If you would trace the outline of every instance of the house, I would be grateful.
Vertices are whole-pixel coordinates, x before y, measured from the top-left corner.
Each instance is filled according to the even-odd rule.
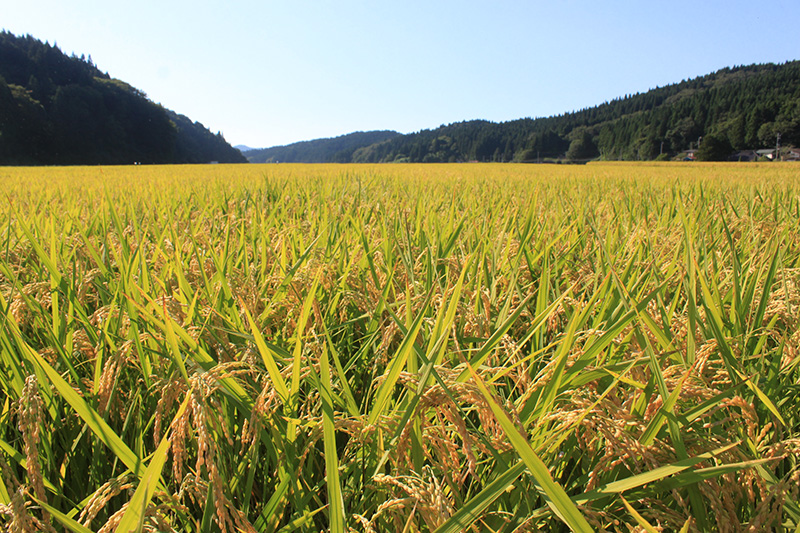
[[[759,158],[760,157],[766,158],[771,160],[774,159],[775,155],[775,149],[762,149],[756,151],[756,152]]]
[[[800,149],[792,149],[785,153],[783,157],[784,161],[800,161]]]

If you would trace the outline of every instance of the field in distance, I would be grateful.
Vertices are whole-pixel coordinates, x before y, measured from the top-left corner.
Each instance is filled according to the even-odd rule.
[[[0,321],[0,522],[6,530],[129,531],[437,531],[756,531],[800,527],[800,166],[789,164],[604,164],[580,165],[298,165],[0,168]]]

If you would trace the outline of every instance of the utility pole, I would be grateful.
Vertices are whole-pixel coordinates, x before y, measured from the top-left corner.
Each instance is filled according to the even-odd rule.
[[[777,133],[776,148],[775,160],[777,161],[780,155],[780,147],[781,133]]]

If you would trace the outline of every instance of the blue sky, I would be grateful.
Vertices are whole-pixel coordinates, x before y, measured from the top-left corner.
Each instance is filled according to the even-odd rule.
[[[468,119],[508,120],[557,114],[595,105],[614,98],[702,75],[726,66],[800,59],[797,0],[647,2],[562,0],[538,1],[453,1],[263,0],[259,2],[184,0],[142,0],[134,2],[32,0],[8,3],[3,7],[0,28],[56,43],[67,53],[91,55],[98,68],[143,90],[154,101],[202,123],[214,132],[221,131],[230,143],[264,147],[373,129],[391,129],[406,133]]]

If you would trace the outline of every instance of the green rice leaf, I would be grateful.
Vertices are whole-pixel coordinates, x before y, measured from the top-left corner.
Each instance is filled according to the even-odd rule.
[[[47,376],[50,382],[62,397],[84,421],[95,436],[109,448],[130,470],[138,475],[142,475],[144,471],[141,458],[134,453],[95,410],[54,370],[44,358],[28,346],[21,338],[17,338],[17,344],[25,349],[29,358],[35,361]]]
[[[242,303],[241,307],[246,316],[258,349],[270,378],[275,388],[284,404],[288,403],[290,394],[288,388],[275,360],[275,355],[265,342],[258,327],[249,312]]]
[[[634,509],[624,497],[620,496],[620,499],[627,510],[633,516],[636,521],[646,532],[651,533],[658,533],[658,531],[648,522],[642,517],[640,513]]]
[[[325,466],[330,518],[329,530],[333,533],[342,533],[346,532],[345,512],[339,475],[339,468],[338,453],[336,444],[335,419],[331,394],[331,375],[327,351],[324,347],[320,361],[321,369],[321,392],[323,419],[323,431]]]
[[[591,527],[561,486],[554,481],[547,467],[536,454],[527,441],[501,407],[497,404],[492,395],[470,364],[468,369],[480,391],[486,400],[509,441],[515,449],[537,483],[537,488],[547,504],[558,517],[573,531],[592,532]]]
[[[444,523],[437,528],[434,533],[457,533],[469,530],[470,527],[490,505],[502,495],[526,469],[527,465],[524,461],[520,461],[500,475],[476,495],[459,507],[457,511]]]
[[[150,463],[139,481],[139,485],[128,503],[128,506],[115,531],[121,533],[141,532],[143,527],[147,509],[160,480],[162,470],[167,458],[171,442],[166,434],[151,458]],[[180,418],[186,409],[192,394],[188,392],[174,419]]]
[[[418,313],[408,332],[390,363],[384,379],[376,393],[368,419],[366,424],[374,424],[384,412],[390,395],[393,391],[396,383],[405,366],[407,360],[414,348],[414,344],[422,325],[430,295],[430,292],[426,303]]]
[[[84,526],[72,518],[46,503],[35,498],[33,498],[40,507],[51,515],[66,528],[74,533],[93,533],[92,530]]]

